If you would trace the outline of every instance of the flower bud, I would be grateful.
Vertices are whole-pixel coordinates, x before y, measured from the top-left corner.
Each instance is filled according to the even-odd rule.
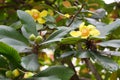
[[[42,36],[37,36],[35,40],[35,43],[40,43],[42,40],[43,39]]]
[[[11,78],[13,77],[12,71],[10,70],[8,71],[6,71],[5,75],[6,73],[6,77]]]
[[[68,14],[63,15],[67,18],[70,18],[70,15]]]
[[[89,12],[88,17],[92,17],[92,14],[90,13]]]
[[[29,40],[34,41],[36,37],[34,34],[32,34],[29,36]]]
[[[20,75],[20,71],[19,73],[18,69],[16,69],[12,71],[12,74],[15,76],[13,77],[18,77]]]

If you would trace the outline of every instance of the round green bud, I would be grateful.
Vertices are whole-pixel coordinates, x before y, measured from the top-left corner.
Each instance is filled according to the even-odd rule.
[[[36,37],[34,34],[32,34],[29,36],[29,40],[34,41]]]
[[[6,71],[5,75],[6,73],[6,77],[11,78],[13,77],[12,71],[10,70],[8,71]]]
[[[35,40],[35,43],[40,43],[42,40],[43,39],[42,36],[37,36]]]
[[[16,69],[12,71],[12,74],[15,76],[13,77],[18,77],[20,74],[19,70],[17,69]]]

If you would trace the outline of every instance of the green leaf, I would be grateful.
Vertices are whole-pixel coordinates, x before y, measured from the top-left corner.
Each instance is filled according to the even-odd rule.
[[[105,38],[105,36],[109,34],[111,30],[118,28],[120,25],[120,19],[117,19],[117,20],[110,24],[105,26],[100,26],[98,25],[96,26],[97,28],[100,32],[100,36],[97,37],[101,38]]]
[[[56,38],[58,39],[54,39],[46,41],[40,44],[42,44],[42,45],[54,42],[61,41],[62,38]]]
[[[38,70],[40,65],[39,66],[37,55],[33,54],[30,54],[30,55],[22,57],[21,64],[26,70],[35,71],[37,71]]]
[[[28,40],[18,32],[14,29],[8,26],[0,25],[0,39],[6,38],[10,38],[18,40],[24,42],[26,44],[28,44]]]
[[[77,56],[80,58],[90,58],[90,52],[88,51],[82,51],[84,52],[79,52]]]
[[[47,69],[42,71],[35,76],[39,77],[37,76],[41,77],[45,76],[43,77],[51,76],[55,76],[61,79],[62,80],[70,80],[70,79],[74,73],[71,69],[64,66],[52,66],[48,68]]]
[[[1,75],[0,76],[0,80],[12,80],[10,79],[9,79]]]
[[[98,9],[93,13],[92,18],[99,19],[103,18],[104,16],[105,18],[106,13],[105,9],[101,8],[99,9]]]
[[[120,52],[118,51],[102,51],[101,53],[103,54],[115,56],[120,56]]]
[[[117,68],[119,68],[117,63],[116,63],[110,58],[106,56],[100,55],[100,53],[96,53],[92,52],[91,53],[94,57],[97,63],[104,67],[105,68],[111,71],[115,71],[119,69]]]
[[[111,30],[109,35],[107,35],[108,39],[120,39],[120,26],[116,28],[112,30]]]
[[[51,16],[46,16],[46,19],[45,17],[46,21],[54,23],[56,22],[54,18]]]
[[[59,38],[61,38],[67,34],[68,30],[64,29],[59,29],[61,30],[58,30],[52,33],[47,39],[48,40]]]
[[[92,18],[85,18],[88,22],[96,26],[106,26],[106,24],[98,21]]]
[[[6,57],[0,56],[0,69],[1,67],[0,71],[2,68],[8,68],[8,63],[6,59],[4,58]]]
[[[111,40],[107,41],[101,42],[96,45],[99,45],[105,47],[109,47],[107,46],[111,47],[114,47],[119,48],[120,46],[120,40]]]
[[[22,26],[21,30],[23,35],[28,39],[29,39],[29,37],[31,34],[31,32],[27,31],[24,26],[23,28]]]
[[[37,77],[26,79],[24,80],[62,80],[60,79],[55,76],[48,76],[46,77]]]
[[[56,31],[51,34],[42,44],[50,43],[53,42],[60,41],[62,38],[64,36],[71,30],[67,29],[69,30],[64,29],[60,29]]]
[[[70,52],[66,52],[61,55],[60,58],[63,58],[68,57],[74,54],[76,54],[76,52],[74,51],[68,51]]]
[[[52,23],[48,23],[50,24],[45,24],[51,29],[57,28],[56,27],[56,25]]]
[[[22,26],[21,22],[19,21],[18,21],[14,23],[10,26],[16,29],[20,29]]]
[[[60,42],[63,44],[74,44],[78,43],[81,39],[80,37],[66,37],[68,38],[63,38]]]
[[[19,41],[15,39],[7,38],[2,38],[4,39],[0,39],[0,41],[5,43],[17,50],[17,51],[21,53],[21,52],[25,52],[27,50],[25,49],[29,49],[31,48],[27,46],[29,45],[27,45],[23,42]]]
[[[8,71],[9,67],[8,61],[3,55],[2,57],[0,53],[0,74],[4,74],[6,71],[7,69]],[[3,78],[2,80],[4,80]],[[1,80],[1,79],[0,78],[0,80]]]
[[[17,68],[20,67],[20,63],[21,59],[20,56],[17,51],[13,48],[2,42],[0,42],[0,54],[4,56],[8,59],[10,63],[13,68]]]
[[[74,21],[69,27],[66,27],[71,30],[78,28],[79,28],[79,26],[82,22],[83,21],[77,19],[75,20]],[[66,23],[66,25],[69,25],[71,21],[72,20],[68,20]]]
[[[23,23],[23,27],[25,28],[26,32],[30,33],[28,34],[30,35],[26,37],[25,35],[26,39],[27,38],[31,35],[29,34],[33,34],[37,36],[38,34],[36,28],[36,24],[31,16],[27,13],[21,10],[17,10],[17,14],[22,23]],[[23,34],[24,36],[24,33]]]

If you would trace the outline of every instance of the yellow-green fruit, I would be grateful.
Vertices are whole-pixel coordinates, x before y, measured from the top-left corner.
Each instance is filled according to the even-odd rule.
[[[11,78],[13,77],[12,71],[10,70],[8,71],[6,71],[5,75],[6,73],[6,77]]]
[[[34,74],[31,72],[27,72],[24,74],[24,78],[29,78],[33,76]]]
[[[13,77],[18,77],[20,75],[20,71],[19,73],[18,69],[16,69],[12,71],[12,74],[15,76]]]
[[[35,40],[36,43],[40,43],[42,40],[43,39],[42,36],[37,36]]]
[[[29,37],[30,40],[33,41],[35,40],[36,36],[33,34],[32,33]]]

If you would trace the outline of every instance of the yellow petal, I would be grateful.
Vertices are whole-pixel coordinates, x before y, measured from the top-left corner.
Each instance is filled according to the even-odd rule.
[[[71,31],[70,34],[72,37],[77,37],[81,36],[81,32],[79,31]]]
[[[40,14],[41,17],[46,17],[48,13],[46,10],[43,10]]]
[[[41,13],[36,9],[32,9],[31,12],[36,13]]]
[[[90,25],[86,26],[90,29],[89,30],[95,29],[96,27],[92,25]]]
[[[86,39],[90,36],[89,35],[87,36],[81,36],[82,39]]]
[[[100,34],[99,30],[95,29],[91,31],[90,30],[90,35],[95,37],[96,36],[100,35]]]
[[[82,22],[79,27],[79,31],[81,31],[88,26],[85,26],[85,22]]]
[[[38,23],[43,24],[47,21],[46,20],[42,18],[39,18],[37,19]]]
[[[25,10],[25,12],[26,12],[31,15],[32,15],[32,12],[29,10]]]

